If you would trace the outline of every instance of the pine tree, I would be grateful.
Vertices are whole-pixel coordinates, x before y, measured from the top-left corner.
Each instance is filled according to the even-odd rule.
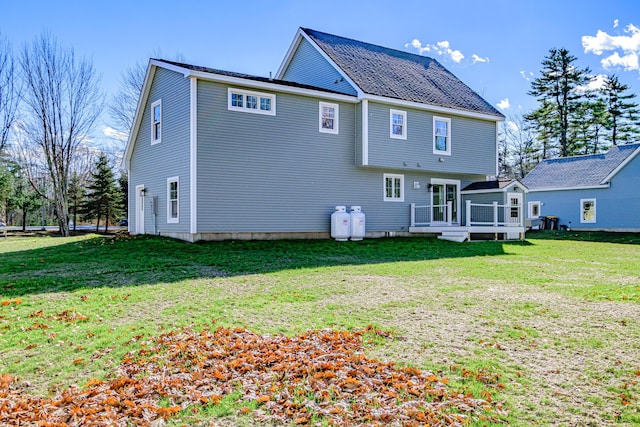
[[[69,212],[72,218],[73,224],[73,230],[75,231],[77,226],[78,214],[83,213],[84,203],[85,189],[82,184],[80,176],[75,172],[74,172],[71,177],[68,188]]]
[[[542,63],[543,69],[540,76],[532,82],[532,88],[529,94],[536,97],[542,106],[527,117],[533,122],[539,132],[543,130],[547,141],[542,143],[549,144],[551,138],[557,142],[560,156],[564,157],[574,154],[576,150],[569,138],[570,127],[575,114],[584,98],[584,93],[581,89],[590,81],[589,68],[579,68],[575,65],[576,57],[572,55],[564,48],[558,49],[554,48],[549,50],[549,56],[544,59]]]
[[[109,166],[106,154],[101,153],[95,165],[95,168],[91,175],[91,182],[87,189],[89,190],[86,205],[86,209],[89,214],[97,218],[96,231],[98,231],[101,219],[105,218],[105,233],[108,229],[109,222],[117,219],[119,212],[120,199],[118,190],[117,190],[113,171]]]
[[[613,145],[617,145],[623,143],[630,143],[638,140],[640,133],[640,111],[637,103],[632,100],[637,96],[632,93],[626,93],[631,87],[620,82],[616,76],[608,76],[602,89],[602,94],[606,106],[607,116],[607,127],[610,132],[610,140]]]

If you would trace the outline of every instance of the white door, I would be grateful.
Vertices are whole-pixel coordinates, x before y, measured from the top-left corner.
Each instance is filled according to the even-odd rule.
[[[137,185],[136,188],[135,211],[135,228],[134,230],[135,234],[144,234],[144,185]]]
[[[431,179],[431,203],[433,207],[432,218],[432,223],[439,224],[445,224],[450,225],[459,223],[458,213],[459,211],[459,195],[460,181],[455,180],[435,179]],[[451,203],[451,211],[444,207]]]
[[[522,225],[523,213],[523,195],[520,193],[508,193],[507,196],[509,206],[505,215],[507,215],[506,221],[509,225],[518,226]],[[507,233],[507,239],[515,239],[519,238],[519,233],[515,232],[516,233]]]

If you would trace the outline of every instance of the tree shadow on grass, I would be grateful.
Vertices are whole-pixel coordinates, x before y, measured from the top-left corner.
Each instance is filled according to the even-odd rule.
[[[382,239],[370,239],[358,242],[338,242],[331,240],[226,241],[191,244],[163,237],[116,235],[117,236],[77,238],[61,244],[56,238],[51,238],[52,245],[29,249],[20,248],[14,251],[0,251],[0,297],[11,298],[31,294],[54,292],[68,292],[83,288],[106,287],[114,288],[159,283],[169,283],[191,279],[270,273],[285,270],[456,258],[504,255],[504,245],[529,245],[526,241],[504,242],[496,241],[476,242],[463,244],[422,237]]]
[[[596,232],[582,231],[550,230],[544,230],[542,231],[531,231],[527,233],[526,238],[530,240],[562,240],[575,241],[598,242],[607,243],[630,244],[640,245],[640,233],[614,232]]]

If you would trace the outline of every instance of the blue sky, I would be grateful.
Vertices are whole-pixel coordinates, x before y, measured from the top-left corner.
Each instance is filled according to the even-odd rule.
[[[102,2],[61,0],[29,0],[18,2],[4,2],[0,19],[0,32],[12,42],[16,50],[45,30],[49,30],[63,47],[73,47],[76,54],[91,58],[102,79],[103,92],[110,98],[117,90],[124,69],[159,51],[167,57],[181,56],[189,63],[221,69],[265,76],[276,72],[298,28],[302,26],[384,46],[434,57],[507,116],[536,108],[535,99],[528,95],[531,79],[539,75],[541,62],[551,47],[565,47],[578,58],[578,66],[591,68],[594,75],[614,73],[636,93],[640,93],[640,3],[636,0],[579,1],[547,0],[523,1],[515,0],[383,1],[371,0],[271,1],[235,0],[181,1],[113,0]],[[109,143],[109,116],[105,113],[93,135],[94,141]],[[111,141],[113,147],[124,144]]]

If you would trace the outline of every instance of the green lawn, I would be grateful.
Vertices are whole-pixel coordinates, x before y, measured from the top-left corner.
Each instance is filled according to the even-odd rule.
[[[369,325],[391,333],[389,337],[375,335],[365,340],[366,355],[371,358],[430,371],[448,379],[448,387],[486,399],[502,409],[494,418],[515,426],[542,425],[637,425],[640,417],[640,235],[558,232],[531,233],[525,242],[475,242],[460,244],[424,238],[367,240],[360,242],[308,241],[235,241],[189,244],[162,238],[88,235],[69,238],[39,237],[0,239],[0,372],[19,378],[19,385],[31,395],[50,396],[76,383],[82,387],[90,378],[113,379],[125,353],[139,350],[145,340],[188,326],[197,330],[211,326],[242,327],[259,334],[299,335],[309,330],[326,329],[356,331]],[[252,425],[250,411],[231,394],[219,404],[196,411],[178,413],[170,422],[176,425],[204,422],[212,417],[227,416],[229,424]],[[492,425],[489,421],[474,418],[473,425]]]

